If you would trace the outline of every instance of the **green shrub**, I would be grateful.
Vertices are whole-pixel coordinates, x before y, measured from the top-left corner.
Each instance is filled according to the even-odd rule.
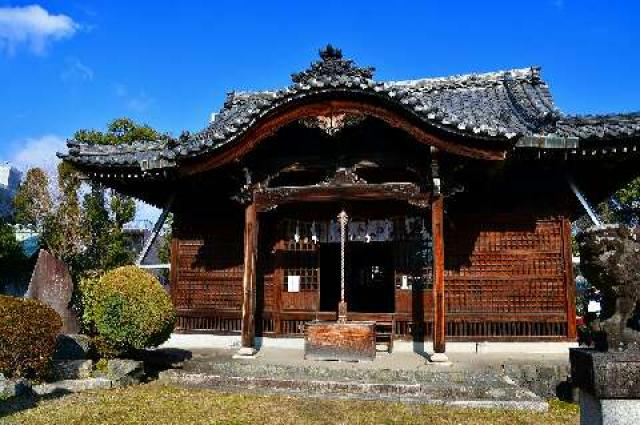
[[[62,328],[62,320],[56,311],[37,300],[0,296],[0,372],[9,377],[22,377],[40,379],[47,373],[50,362],[55,350],[57,336]]]
[[[86,332],[93,336],[95,350],[103,357],[115,357],[132,350],[158,346],[168,339],[175,325],[176,315],[170,298],[155,277],[134,266],[127,266],[110,271],[98,279],[87,279],[80,283],[80,287],[83,309],[83,323]]]

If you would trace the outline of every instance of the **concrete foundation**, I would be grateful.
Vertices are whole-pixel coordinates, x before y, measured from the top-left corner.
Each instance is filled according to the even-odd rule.
[[[498,353],[551,354],[568,354],[570,348],[575,348],[579,345],[574,342],[447,342],[447,353],[472,353],[485,354]],[[172,334],[170,338],[161,348],[201,349],[213,348],[240,349],[240,336],[201,334]],[[259,337],[255,339],[256,349],[267,348],[304,349],[304,338],[279,338]],[[433,344],[429,341],[419,343],[407,341],[394,341],[394,352],[402,352],[433,353]]]

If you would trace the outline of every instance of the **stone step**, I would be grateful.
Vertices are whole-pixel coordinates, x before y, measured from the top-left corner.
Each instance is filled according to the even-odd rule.
[[[62,380],[54,382],[32,386],[32,391],[36,394],[42,396],[56,394],[65,394],[92,390],[105,389],[109,389],[117,387],[117,382],[106,378],[87,378],[83,379]]]
[[[285,379],[293,377],[297,379],[328,380],[371,381],[414,383],[441,381],[446,383],[450,381],[459,382],[481,378],[485,380],[499,380],[503,374],[501,368],[477,370],[462,370],[432,366],[427,366],[416,369],[385,369],[351,368],[351,364],[338,362],[316,363],[305,365],[285,365],[251,361],[239,361],[231,362],[226,359],[216,359],[212,361],[203,361],[194,359],[185,363],[183,369],[188,372],[227,376],[268,377],[276,377]]]
[[[319,379],[303,379],[275,377],[240,376],[205,373],[197,373],[179,370],[169,370],[159,374],[159,382],[167,385],[196,388],[208,388],[232,392],[290,395],[297,396],[348,399],[379,400],[482,408],[523,409],[537,411],[546,411],[549,405],[533,393],[518,386],[507,378],[499,379],[471,380],[459,383],[441,382],[408,383],[404,382],[372,382]]]

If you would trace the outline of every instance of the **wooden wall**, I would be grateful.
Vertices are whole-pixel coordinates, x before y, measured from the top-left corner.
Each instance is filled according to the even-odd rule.
[[[242,302],[243,258],[243,219],[242,208],[237,210],[229,209],[207,211],[202,213],[196,209],[189,211],[177,211],[174,216],[174,236],[172,244],[172,266],[171,295],[178,314],[177,328],[184,330],[203,330],[224,333],[238,333],[241,327],[240,314]]]
[[[445,216],[445,283],[448,339],[469,340],[568,339],[575,338],[575,311],[571,262],[569,221],[561,217],[541,218],[523,218],[520,214],[478,215]],[[243,247],[243,217],[242,208],[225,210],[196,219],[192,212],[177,213],[173,246],[172,296],[179,314],[178,329],[184,331],[199,331],[221,333],[239,333],[242,297]],[[258,313],[263,319],[256,325],[258,334],[300,336],[305,322],[316,318],[335,319],[335,312],[317,313],[318,292],[313,290],[290,294],[283,291],[283,274],[278,256],[283,247],[277,244],[274,235],[275,222],[261,219],[258,264]],[[431,288],[427,286],[424,291],[396,290],[395,326],[397,334],[408,338],[417,334],[430,337],[433,304]],[[377,315],[353,314],[352,319],[375,319]]]
[[[472,337],[493,339],[498,338],[558,338],[575,336],[575,307],[572,301],[573,289],[570,243],[570,227],[568,221],[562,217],[550,218],[526,218],[516,215],[462,215],[449,218],[445,236],[445,281],[447,321],[447,334],[455,339]]]

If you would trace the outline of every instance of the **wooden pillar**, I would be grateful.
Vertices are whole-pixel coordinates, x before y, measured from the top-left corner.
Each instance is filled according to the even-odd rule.
[[[258,242],[258,221],[256,204],[252,202],[246,207],[245,216],[244,243],[244,263],[243,286],[242,321],[242,326],[241,343],[243,348],[254,348],[255,329],[256,291],[256,269]]]
[[[433,344],[435,353],[445,353],[445,333],[446,329],[445,314],[444,272],[444,250],[443,227],[443,195],[438,195],[433,198],[431,205],[432,220],[433,256],[433,283],[434,305],[433,334]]]
[[[562,220],[562,233],[561,231],[563,246],[564,269],[567,317],[567,337],[572,340],[576,340],[577,336],[576,321],[576,293],[575,280],[573,270],[573,256],[571,242],[572,238],[571,223],[568,218],[564,217]]]
[[[171,296],[174,307],[178,296],[178,281],[179,277],[178,273],[179,265],[179,248],[180,250],[179,238],[175,226],[174,227],[172,233],[170,256],[169,287],[170,296]]]

